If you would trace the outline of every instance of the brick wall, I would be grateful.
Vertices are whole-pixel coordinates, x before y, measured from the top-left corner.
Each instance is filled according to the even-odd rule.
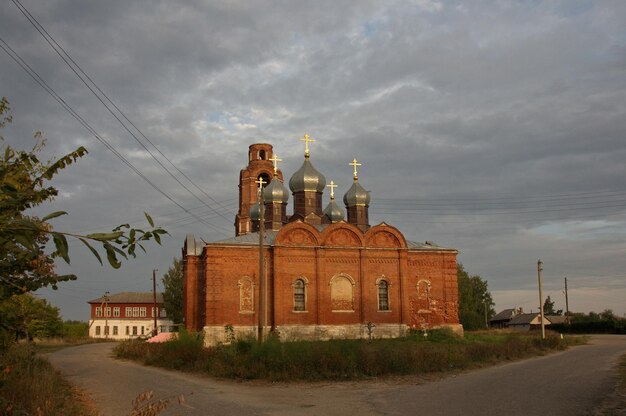
[[[362,336],[364,323],[371,322],[385,329],[378,332],[397,337],[406,328],[429,328],[443,325],[458,326],[458,301],[455,250],[438,248],[408,249],[401,233],[393,227],[383,224],[370,228],[365,234],[353,225],[342,223],[330,225],[321,232],[307,223],[296,222],[284,226],[276,237],[274,245],[265,249],[266,296],[267,324],[275,327],[291,337],[332,336],[343,334],[347,337]],[[258,325],[259,295],[259,249],[253,245],[221,245],[207,244],[201,256],[185,255],[185,308],[186,324],[189,329],[210,329],[211,337],[222,337],[224,325],[233,325],[237,330],[248,331]],[[305,311],[294,311],[294,282],[301,278],[305,283]],[[388,310],[378,311],[378,282],[384,278],[388,284]],[[336,279],[340,279],[344,298],[333,300],[332,283]],[[353,296],[350,303],[344,299],[351,284]],[[343,302],[340,311],[336,310],[339,301]]]

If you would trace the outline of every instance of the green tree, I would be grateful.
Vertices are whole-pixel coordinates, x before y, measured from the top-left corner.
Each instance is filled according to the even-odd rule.
[[[46,300],[36,298],[30,294],[24,294],[20,295],[13,295],[7,299],[0,301],[0,316],[2,316],[2,325],[3,329],[11,333],[15,334],[15,339],[24,338],[31,339],[35,337],[40,338],[62,336],[62,331],[63,323],[60,317],[59,308],[50,305]]]
[[[164,306],[168,316],[174,323],[183,323],[183,264],[182,259],[173,258],[173,264],[163,276],[162,281],[164,287],[164,291],[163,295],[164,299]]]
[[[66,263],[70,263],[68,237],[79,240],[89,249],[102,265],[102,259],[99,252],[92,244],[102,247],[111,266],[118,269],[121,265],[118,256],[128,259],[129,255],[135,258],[137,246],[145,251],[142,243],[153,240],[160,244],[160,236],[167,233],[162,228],[155,228],[150,215],[144,214],[151,228],[147,231],[133,228],[124,223],[107,233],[96,233],[85,235],[53,230],[50,220],[68,213],[61,211],[54,212],[42,218],[26,215],[28,210],[52,199],[58,194],[57,188],[47,185],[49,181],[62,170],[87,154],[87,150],[82,146],[55,161],[47,162],[40,161],[38,154],[45,145],[40,133],[35,133],[36,144],[30,151],[16,150],[5,144],[0,149],[0,300],[16,294],[26,293],[48,285],[56,290],[58,282],[77,279],[74,274],[58,275],[54,272],[54,260],[61,257]],[[0,129],[12,121],[8,101],[3,97],[0,101]],[[54,248],[48,249],[50,239]]]
[[[488,282],[477,275],[470,276],[465,270],[462,264],[458,262],[457,268],[459,303],[459,319],[465,330],[473,330],[485,328],[485,308],[487,311],[487,320],[495,315],[493,298],[488,290]]]
[[[543,307],[544,315],[556,315],[556,312],[554,308],[555,302],[551,300],[551,296],[547,296],[547,298],[545,299]]]
[[[87,322],[74,320],[67,320],[63,322],[63,327],[62,334],[64,338],[73,339],[87,338],[89,326]]]
[[[600,320],[609,321],[614,321],[618,319],[618,318],[614,313],[612,309],[605,309],[604,311],[599,314],[599,316]]]

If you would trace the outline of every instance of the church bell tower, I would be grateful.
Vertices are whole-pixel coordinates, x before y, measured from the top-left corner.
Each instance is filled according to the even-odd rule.
[[[239,190],[239,209],[235,219],[235,230],[236,236],[247,234],[253,232],[250,211],[251,207],[257,202],[258,194],[257,179],[262,178],[267,185],[274,176],[274,166],[271,160],[273,157],[273,149],[272,145],[264,143],[257,143],[249,146],[248,161],[248,165],[240,171]],[[283,178],[281,170],[277,170],[275,175],[282,181]]]

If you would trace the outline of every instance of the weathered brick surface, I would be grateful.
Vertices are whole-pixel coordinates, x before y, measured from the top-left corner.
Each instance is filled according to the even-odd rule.
[[[267,325],[278,329],[285,337],[306,338],[359,337],[363,336],[362,326],[370,321],[380,328],[379,336],[397,336],[407,328],[429,328],[445,325],[458,327],[458,299],[456,275],[456,251],[449,249],[408,249],[401,233],[393,227],[383,224],[371,227],[365,234],[353,225],[342,223],[329,225],[321,232],[308,224],[298,222],[285,225],[278,234],[274,245],[265,248],[265,263],[267,302]],[[207,336],[221,342],[225,325],[233,325],[238,333],[248,332],[258,324],[259,296],[259,258],[258,247],[253,245],[223,245],[212,243],[205,245],[202,256],[186,255],[184,259],[185,285],[185,310],[188,329],[211,328]],[[344,276],[352,283],[352,302],[344,302],[340,312],[333,309],[331,281],[338,276]],[[305,311],[294,311],[294,282],[301,278],[305,283]],[[378,283],[381,278],[389,283],[389,311],[378,311]],[[253,305],[253,310],[242,310],[242,305]],[[252,283],[246,287],[243,282],[247,279]]]
[[[369,321],[376,326],[377,337],[399,336],[408,328],[429,328],[445,325],[458,329],[458,293],[456,271],[456,250],[426,245],[419,247],[408,245],[402,233],[394,227],[384,223],[370,227],[367,206],[347,207],[348,221],[331,224],[322,211],[322,192],[298,190],[292,195],[294,214],[287,217],[285,204],[268,205],[264,218],[267,229],[278,231],[272,245],[264,247],[263,286],[259,278],[259,251],[257,246],[241,237],[240,244],[208,243],[200,251],[196,241],[188,237],[184,251],[184,306],[186,327],[193,330],[204,329],[207,343],[225,342],[224,326],[232,325],[237,336],[254,332],[259,323],[259,299],[264,296],[264,319],[267,329],[277,330],[283,337],[296,339],[309,338],[325,339],[341,337],[351,338],[367,336],[363,329]],[[248,165],[240,171],[239,190],[239,209],[235,221],[236,236],[244,236],[256,231],[259,221],[251,222],[250,209],[257,200],[257,178],[262,177],[268,181],[273,175],[273,147],[263,142],[249,146]],[[305,284],[304,310],[295,310],[294,284],[300,278]],[[388,309],[379,311],[379,283],[383,279],[388,283]],[[282,180],[282,174],[279,170],[277,176]]]

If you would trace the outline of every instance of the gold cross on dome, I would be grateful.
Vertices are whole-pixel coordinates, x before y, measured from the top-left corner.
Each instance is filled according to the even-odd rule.
[[[314,142],[315,142],[315,140],[310,138],[309,134],[305,134],[300,140],[305,142],[305,156],[308,156],[309,154],[309,143]]]
[[[331,199],[334,199],[334,188],[335,188],[339,185],[337,185],[331,180],[329,185],[326,186],[331,189],[330,193]]]
[[[357,162],[357,160],[358,159],[354,158],[352,163],[349,163],[349,165],[354,167],[354,177],[355,179],[358,178],[357,173],[357,166],[362,166],[362,164]]]
[[[274,168],[274,173],[276,176],[277,172],[278,168],[277,169],[278,163],[278,162],[282,162],[282,159],[278,158],[276,154],[274,154],[272,158],[268,159],[273,162]]]
[[[259,186],[259,190],[262,189],[263,185],[265,185],[267,182],[264,181],[263,177],[259,177],[257,181],[255,181]]]

